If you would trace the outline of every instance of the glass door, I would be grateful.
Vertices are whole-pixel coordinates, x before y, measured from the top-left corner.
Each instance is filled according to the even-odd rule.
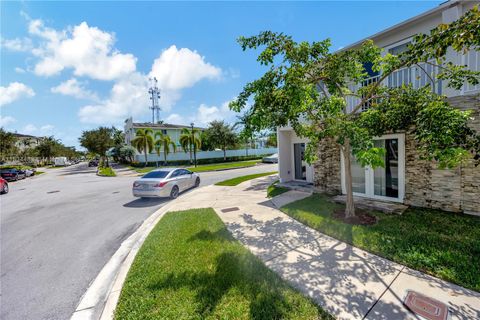
[[[294,166],[295,180],[306,180],[306,163],[304,158],[305,148],[305,143],[294,143]]]
[[[384,167],[379,167],[375,169],[368,167],[363,168],[355,159],[352,155],[351,159],[352,187],[355,195],[386,200],[402,202],[404,197],[405,179],[404,175],[405,169],[405,157],[404,136],[400,134],[387,135],[381,139],[375,139],[374,143],[376,147],[381,147],[385,149]],[[342,170],[342,189],[344,193],[346,192],[345,183],[345,168],[343,166]],[[342,156],[342,166],[344,165]]]
[[[384,160],[385,167],[376,168],[374,171],[373,184],[374,182],[374,195],[387,197],[398,198],[399,194],[399,156],[398,139],[384,139],[375,141],[375,146],[385,148],[386,152]]]

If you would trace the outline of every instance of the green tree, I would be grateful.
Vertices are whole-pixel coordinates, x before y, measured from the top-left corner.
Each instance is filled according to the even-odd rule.
[[[455,22],[440,25],[427,35],[422,34],[415,37],[406,52],[396,55],[389,53],[382,55],[382,50],[368,40],[357,48],[331,53],[329,39],[311,43],[305,42],[297,43],[289,36],[268,31],[252,37],[239,37],[239,42],[243,50],[262,48],[257,61],[270,68],[262,77],[247,84],[239,95],[229,106],[236,112],[247,109],[248,121],[254,129],[274,129],[278,126],[291,125],[298,136],[309,138],[305,156],[309,163],[315,161],[319,143],[323,140],[328,140],[336,144],[342,152],[345,166],[345,181],[347,197],[345,215],[348,219],[355,215],[352,187],[351,154],[363,166],[384,166],[385,149],[374,146],[373,137],[400,130],[413,130],[422,155],[427,159],[436,160],[443,167],[453,167],[470,156],[469,150],[478,159],[480,140],[479,135],[467,126],[469,112],[462,112],[450,106],[444,97],[437,95],[435,89],[438,78],[451,87],[459,90],[466,81],[472,84],[479,84],[480,73],[471,71],[462,66],[445,63],[445,54],[448,48],[460,53],[472,49],[478,49],[480,44],[480,16],[477,6]],[[425,88],[414,88],[410,85],[393,88],[386,86],[384,80],[401,68],[417,66],[420,70],[422,63],[438,66],[440,73]],[[372,70],[380,74],[378,81],[357,85],[367,78]],[[251,96],[255,102],[251,107],[246,103]],[[349,111],[348,102],[352,100],[357,101]],[[359,112],[363,109],[368,108],[367,112]]]
[[[113,136],[114,132],[114,128],[104,127],[100,127],[93,130],[83,131],[81,136],[79,139],[80,144],[90,152],[100,155],[104,160],[106,164],[106,167],[109,167],[109,163],[107,154],[106,154],[109,149],[113,147],[114,143]]]
[[[255,134],[252,130],[248,120],[248,115],[244,114],[240,116],[237,116],[237,122],[233,125],[233,129],[240,129],[240,132],[238,134],[238,140],[239,140],[244,143],[245,150],[246,154],[247,157],[248,155],[248,151],[251,146],[254,139]]]
[[[169,135],[163,134],[160,132],[156,132],[155,135],[156,141],[155,139],[154,146],[158,156],[160,156],[161,149],[162,151],[163,149],[164,161],[164,165],[167,165],[167,157],[171,150],[170,147],[172,147],[174,153],[175,151],[176,153],[176,146],[174,142],[171,139]]]
[[[148,129],[137,129],[136,133],[136,137],[131,141],[132,146],[134,147],[141,153],[143,152],[145,156],[145,166],[149,165],[148,164],[148,153],[151,153],[154,147],[153,131],[152,130],[147,128]]]
[[[119,157],[125,161],[132,163],[136,152],[134,147],[126,145],[125,145],[121,147],[119,151]]]
[[[181,130],[181,135],[179,141],[181,146],[185,153],[190,152],[190,164],[192,164],[192,155],[193,153],[194,163],[196,168],[196,152],[201,148],[202,142],[200,137],[201,131],[196,128],[191,129],[185,128]]]
[[[6,157],[10,156],[16,153],[17,149],[16,145],[17,139],[15,135],[13,133],[5,131],[3,128],[0,128],[0,158],[3,162],[6,158]]]
[[[209,126],[206,130],[206,134],[207,138],[211,144],[215,147],[222,149],[224,156],[224,160],[226,160],[226,152],[227,148],[235,144],[237,139],[236,135],[233,129],[233,127],[227,124],[223,121],[219,121],[215,120],[215,121],[210,122]]]
[[[57,155],[59,149],[60,141],[51,136],[47,137],[44,137],[36,147],[36,152],[41,158],[45,159],[49,162],[51,162],[51,158]]]

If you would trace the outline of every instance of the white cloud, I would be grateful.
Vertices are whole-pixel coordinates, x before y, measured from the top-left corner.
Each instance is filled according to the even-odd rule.
[[[36,94],[31,88],[22,83],[18,82],[13,82],[6,87],[0,86],[0,106],[2,106],[14,102],[14,101],[23,97],[32,97]]]
[[[66,68],[71,68],[76,76],[86,76],[100,80],[114,80],[129,74],[136,70],[136,57],[131,54],[123,54],[114,48],[115,38],[114,34],[103,31],[95,27],[91,27],[85,22],[66,30],[59,31],[45,26],[41,20],[31,20],[29,23],[29,33],[46,41],[42,46],[33,49],[32,53],[41,59],[34,67],[34,72],[38,75],[49,76],[57,74]]]
[[[0,115],[0,127],[5,127],[12,123],[16,122],[16,119],[10,116],[6,116],[4,117]]]
[[[174,46],[163,51],[153,64],[149,77],[157,76],[158,82],[158,86],[161,91],[161,98],[159,102],[163,112],[168,112],[171,108],[181,97],[182,89],[190,87],[202,79],[215,79],[221,77],[221,69],[205,62],[204,58],[196,52],[186,48],[178,49]],[[112,89],[109,98],[96,104],[93,104],[82,107],[79,112],[80,120],[85,123],[106,124],[119,124],[126,118],[130,116],[135,117],[151,113],[148,107],[151,103],[148,94],[148,90],[150,83],[147,76],[136,72],[116,81]]]
[[[150,103],[148,96],[148,78],[138,73],[134,73],[127,78],[120,80],[114,84],[111,90],[109,98],[96,104],[87,105],[81,108],[78,114],[81,122],[99,124],[119,124],[128,117],[144,114],[149,111],[148,107]]]
[[[85,88],[85,83],[81,82],[74,78],[73,78],[61,83],[57,86],[51,88],[51,92],[69,96],[75,97],[79,99],[85,99],[98,100],[97,95],[93,92]]]
[[[221,69],[205,61],[205,58],[198,53],[187,48],[183,48],[177,49],[176,45],[172,45],[168,49],[164,50],[154,62],[149,76],[157,78],[159,87],[162,92],[162,97],[159,102],[164,111],[168,111],[181,97],[181,90],[187,88],[191,87],[203,79],[219,79],[223,73]]]
[[[31,39],[27,38],[4,39],[2,38],[0,42],[1,42],[1,47],[11,51],[24,52],[30,51],[33,47]]]
[[[52,134],[55,127],[54,126],[49,124],[38,127],[32,124],[27,124],[27,125],[23,127],[21,133],[26,134],[35,134],[40,136],[44,136]]]
[[[27,134],[31,134],[35,133],[38,129],[35,125],[31,124],[27,124],[27,125],[23,127],[22,132],[22,133]]]
[[[235,115],[238,114],[229,109],[228,105],[230,101],[226,101],[220,106],[209,106],[205,104],[201,104],[197,109],[195,113],[189,116],[182,116],[176,113],[170,114],[165,120],[166,123],[189,125],[192,121],[197,126],[207,127],[209,123],[215,120],[224,121],[228,123],[232,123],[235,119]]]
[[[15,70],[15,72],[23,74],[24,73],[26,73],[26,70],[22,68],[18,67],[17,67],[13,70]]]

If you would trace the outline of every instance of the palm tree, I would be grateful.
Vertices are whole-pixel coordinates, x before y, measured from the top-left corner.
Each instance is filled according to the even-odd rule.
[[[148,164],[148,160],[147,155],[152,152],[154,144],[154,140],[152,136],[153,132],[152,129],[138,129],[136,132],[136,136],[131,142],[133,147],[134,146],[140,153],[144,152],[145,158],[145,168]]]
[[[179,140],[182,147],[185,153],[189,152],[190,154],[190,164],[192,164],[192,152],[195,156],[198,149],[199,150],[201,146],[201,140],[199,136],[201,130],[194,128],[191,129],[185,128],[181,130],[181,135]],[[196,165],[196,160],[195,162],[195,167]]]
[[[159,137],[155,141],[154,145],[158,156],[160,156],[160,150],[163,149],[164,157],[164,164],[167,165],[167,157],[170,152],[170,146],[172,146],[173,150],[173,152],[176,152],[176,147],[175,143],[171,140],[170,136],[160,133],[162,132],[159,132],[155,133],[155,138]]]

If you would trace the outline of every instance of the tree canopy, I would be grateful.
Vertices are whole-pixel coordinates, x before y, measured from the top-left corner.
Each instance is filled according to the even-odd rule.
[[[385,150],[374,145],[373,138],[397,130],[413,130],[421,152],[424,157],[437,160],[442,167],[453,167],[472,155],[478,159],[480,140],[478,134],[466,125],[471,113],[452,108],[445,97],[438,95],[435,89],[441,81],[451,88],[458,89],[466,82],[479,84],[480,72],[470,71],[467,67],[446,62],[447,47],[464,54],[467,50],[478,50],[480,43],[480,16],[478,8],[474,8],[459,19],[449,24],[441,24],[429,33],[415,36],[405,52],[398,54],[386,53],[369,40],[357,47],[331,53],[329,39],[316,42],[297,42],[285,34],[266,31],[252,37],[240,37],[238,41],[243,50],[262,48],[257,60],[261,64],[269,67],[263,76],[247,84],[235,100],[230,103],[230,108],[237,112],[243,111],[250,128],[255,131],[290,125],[298,135],[310,139],[306,151],[306,160],[311,163],[316,160],[319,141],[329,139],[335,142],[344,156],[346,172],[347,202],[346,216],[354,215],[350,161],[350,153],[364,166],[368,165],[374,167],[383,166]],[[386,84],[388,77],[403,68],[414,68],[426,73],[430,80],[424,87],[416,87],[409,83],[394,87]],[[427,64],[439,70],[435,78],[424,69]],[[374,81],[366,82],[374,72],[379,75]],[[247,103],[252,96],[253,105]]]

